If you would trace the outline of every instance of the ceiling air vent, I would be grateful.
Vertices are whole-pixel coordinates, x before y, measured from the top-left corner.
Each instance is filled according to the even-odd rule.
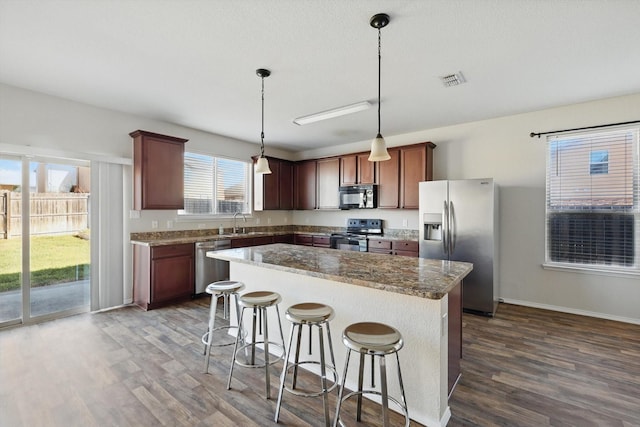
[[[456,86],[465,83],[466,81],[464,77],[461,72],[460,72],[440,77],[441,80],[444,86],[447,87]]]

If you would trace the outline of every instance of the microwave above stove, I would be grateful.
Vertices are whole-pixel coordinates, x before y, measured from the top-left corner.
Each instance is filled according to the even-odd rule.
[[[352,185],[339,187],[339,199],[340,203],[339,205],[340,209],[358,209],[377,208],[377,186],[372,184],[368,185]]]

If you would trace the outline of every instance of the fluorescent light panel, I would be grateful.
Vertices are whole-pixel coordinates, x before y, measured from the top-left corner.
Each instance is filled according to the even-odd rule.
[[[345,115],[354,113],[371,108],[371,103],[367,101],[352,104],[313,114],[299,117],[293,120],[294,123],[298,125],[304,125]]]

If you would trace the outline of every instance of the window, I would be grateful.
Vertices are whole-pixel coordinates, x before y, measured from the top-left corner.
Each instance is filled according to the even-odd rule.
[[[606,132],[556,135],[548,137],[546,208],[546,265],[611,270],[635,273],[640,272],[640,233],[638,128],[626,128]]]
[[[237,212],[250,213],[250,164],[246,162],[221,158],[186,152],[184,156],[184,198],[184,210],[180,211],[180,215],[230,215]]]
[[[590,152],[590,174],[608,174],[608,150],[596,150]]]

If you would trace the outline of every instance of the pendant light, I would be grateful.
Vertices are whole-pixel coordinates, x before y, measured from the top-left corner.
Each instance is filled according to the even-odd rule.
[[[370,20],[370,25],[374,28],[378,28],[378,131],[376,136],[371,143],[371,152],[367,161],[383,161],[388,160],[391,158],[387,150],[385,141],[381,134],[380,130],[381,114],[380,115],[381,105],[380,99],[381,87],[381,28],[385,27],[389,22],[389,15],[382,13],[373,16]]]
[[[261,78],[262,84],[261,97],[262,107],[262,111],[261,144],[261,152],[260,156],[256,162],[255,173],[262,174],[271,174],[272,172],[269,167],[268,161],[264,154],[264,78],[270,76],[270,71],[266,69],[257,69],[256,74]]]

